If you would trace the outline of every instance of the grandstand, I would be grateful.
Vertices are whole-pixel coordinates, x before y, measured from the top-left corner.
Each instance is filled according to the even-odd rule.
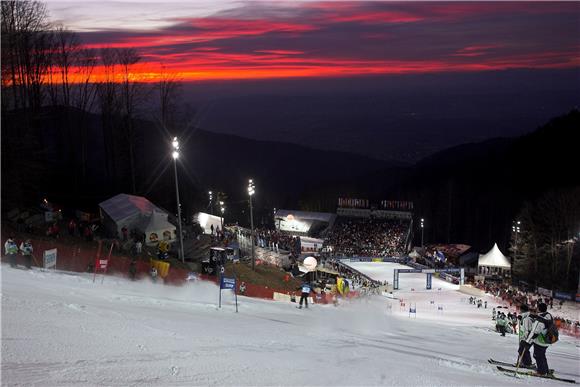
[[[336,221],[325,239],[324,250],[334,257],[399,257],[407,253],[412,239],[412,211],[413,206],[412,202],[396,201],[381,201],[375,206],[367,199],[350,199],[340,198]]]

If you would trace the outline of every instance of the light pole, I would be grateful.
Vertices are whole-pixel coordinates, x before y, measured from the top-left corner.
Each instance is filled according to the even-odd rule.
[[[515,240],[514,249],[514,261],[517,260],[518,246],[518,235],[520,232],[520,227],[521,221],[514,221],[512,226],[512,230],[515,235],[514,236]]]
[[[423,251],[424,247],[424,218],[421,218],[420,222],[421,232],[421,248]]]
[[[213,214],[213,195],[212,191],[209,191],[209,200],[210,214],[214,215]]]
[[[224,231],[223,229],[224,225],[224,214],[225,210],[224,203],[223,201],[220,201],[221,219],[221,226],[222,234]]]
[[[174,137],[172,143],[173,150],[172,155],[174,162],[175,188],[176,186],[177,213],[178,211],[178,231],[180,243],[180,248],[179,253],[181,257],[182,262],[184,262],[183,237],[182,233],[181,216],[181,207],[179,195],[178,179],[177,170],[177,160],[179,156],[179,143],[176,136]]]
[[[251,242],[252,264],[252,270],[255,270],[255,258],[254,235],[253,211],[252,196],[254,195],[255,191],[255,187],[252,179],[249,179],[248,190],[249,199],[250,211],[251,233]]]

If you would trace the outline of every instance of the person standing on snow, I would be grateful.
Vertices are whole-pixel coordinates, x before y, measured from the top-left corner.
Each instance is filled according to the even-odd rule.
[[[10,236],[6,242],[5,243],[5,255],[9,258],[10,266],[12,267],[16,267],[16,262],[18,250],[18,247],[14,240],[13,236]]]
[[[27,239],[25,242],[21,243],[20,247],[20,251],[21,251],[25,261],[25,265],[27,269],[31,268],[33,249],[30,239]]]
[[[521,319],[519,327],[519,341],[518,356],[519,366],[529,368],[532,364],[531,357],[529,351],[529,346],[526,341],[526,339],[529,335],[532,328],[533,323],[530,316],[529,307],[525,304],[521,304],[520,311],[522,312]]]
[[[307,299],[312,289],[310,284],[309,284],[306,280],[299,289],[301,289],[301,296],[299,304],[299,309],[303,308],[302,307],[303,301],[305,302],[305,308],[308,308],[308,299]]]
[[[526,341],[528,347],[529,349],[532,344],[534,348],[534,353],[533,355],[536,360],[537,368],[537,374],[542,376],[549,374],[549,369],[546,357],[546,351],[550,344],[548,342],[546,338],[548,328],[552,324],[554,324],[553,318],[551,314],[547,312],[547,305],[544,303],[539,303],[538,306],[539,314],[535,319],[530,332]]]
[[[137,267],[137,263],[135,259],[132,259],[129,266],[129,273],[131,280],[135,280],[136,279]]]
[[[505,315],[501,312],[500,312],[497,317],[496,324],[496,330],[500,333],[502,337],[505,337],[506,329],[507,324]]]

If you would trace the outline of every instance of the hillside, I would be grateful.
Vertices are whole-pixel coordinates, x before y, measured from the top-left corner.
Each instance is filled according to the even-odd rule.
[[[100,116],[75,110],[66,110],[62,108],[47,108],[34,117],[13,113],[6,115],[3,123],[2,144],[3,162],[7,172],[3,174],[3,187],[12,186],[12,190],[3,190],[2,194],[7,206],[35,202],[44,197],[73,206],[92,206],[110,195],[131,191],[130,165],[125,145],[127,141],[118,121],[111,127],[104,127]],[[181,149],[179,176],[183,205],[187,213],[207,207],[207,190],[226,192],[231,199],[227,207],[231,215],[243,210],[239,204],[246,198],[247,179],[251,177],[256,181],[258,195],[257,210],[296,205],[302,193],[315,184],[324,184],[337,179],[348,179],[396,164],[344,152],[318,150],[299,145],[246,139],[238,136],[213,133],[197,128],[186,128],[180,133]],[[164,208],[174,208],[174,180],[170,148],[170,134],[151,121],[141,120],[136,122],[135,153],[137,194],[144,194]],[[87,161],[84,171],[80,171],[83,158]]]

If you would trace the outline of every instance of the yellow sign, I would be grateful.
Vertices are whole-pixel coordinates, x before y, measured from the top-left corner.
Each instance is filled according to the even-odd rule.
[[[340,295],[345,296],[349,293],[349,286],[348,282],[344,279],[340,277],[338,277],[337,280],[337,289]]]
[[[167,276],[170,266],[171,265],[167,262],[162,261],[158,260],[151,260],[151,266],[156,268],[157,271],[159,276],[163,278]]]

